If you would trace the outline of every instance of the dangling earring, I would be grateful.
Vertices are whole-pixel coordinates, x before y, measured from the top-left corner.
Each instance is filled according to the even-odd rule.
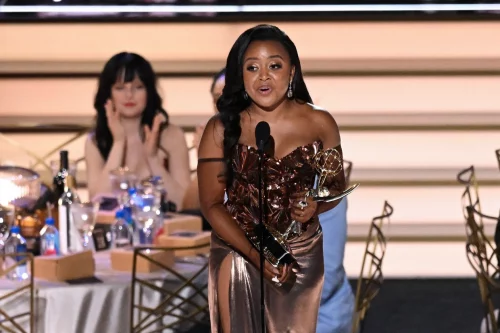
[[[248,100],[248,95],[246,91],[244,91],[243,96],[245,100]]]
[[[290,81],[287,93],[287,96],[290,100],[293,96],[292,83],[291,81]]]

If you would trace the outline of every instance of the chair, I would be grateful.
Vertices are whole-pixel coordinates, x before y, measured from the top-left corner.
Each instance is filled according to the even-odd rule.
[[[346,184],[349,185],[350,183],[350,179],[352,171],[353,164],[352,162],[347,160],[343,160],[343,165],[345,176]]]
[[[196,325],[209,327],[208,296],[208,258],[205,254],[182,259],[177,258],[176,263],[171,267],[166,266],[147,255],[150,248],[134,248],[132,286],[132,299],[130,313],[130,331],[134,333],[151,332],[163,332],[166,328],[175,331],[182,331]],[[160,277],[156,273],[143,275],[137,272],[137,260],[145,260],[161,268],[166,274]],[[196,251],[207,247],[209,243],[190,247],[153,247],[154,251]],[[160,296],[159,302],[154,306],[143,305],[146,290]]]
[[[382,214],[373,218],[370,226],[366,244],[366,248],[364,253],[360,275],[357,283],[355,303],[355,311],[352,330],[353,333],[363,332],[366,316],[372,300],[375,298],[379,291],[383,282],[382,265],[386,250],[387,239],[383,232],[384,227],[388,226],[390,222],[390,218],[393,213],[393,207],[385,200]]]
[[[491,243],[485,234],[482,221],[489,220],[495,224],[499,222],[499,217],[494,217],[483,214],[472,205],[466,207],[467,215],[466,223],[467,233],[466,253],[468,261],[475,273],[479,287],[481,299],[486,320],[486,329],[488,333],[497,333],[499,327],[497,319],[494,313],[495,309],[491,296],[493,292],[498,292],[500,289],[500,283],[497,279],[499,275],[498,252],[498,248]],[[481,223],[478,223],[477,218],[481,218]],[[495,264],[494,260],[498,261]]]
[[[26,264],[30,272],[30,276],[28,280],[23,282],[18,282],[23,285],[0,296],[0,332],[17,333],[34,333],[34,273],[33,255],[29,253],[6,254],[2,253],[0,257],[0,278],[4,278],[11,272],[21,265]],[[23,309],[18,313],[9,313],[14,311],[9,311],[7,304],[9,302],[14,307]],[[16,262],[7,266],[5,270],[2,270],[2,263],[11,258]],[[24,328],[26,318],[28,321],[29,331]],[[25,303],[28,303],[29,310],[25,310]],[[30,302],[25,302],[27,297]],[[19,323],[22,319],[23,323]]]
[[[26,167],[30,169],[35,170],[37,166],[42,165],[47,172],[52,178],[52,170],[47,160],[48,158],[66,146],[79,139],[84,135],[88,134],[89,129],[85,126],[77,127],[76,133],[70,138],[62,142],[48,152],[42,155],[40,155],[29,148],[24,146],[15,140],[4,134],[0,132],[0,141],[1,141],[21,151],[33,159],[34,161],[29,163]],[[59,127],[63,128],[67,125],[61,125]],[[41,177],[46,181],[45,177]]]
[[[461,171],[457,174],[457,179],[459,183],[465,185],[465,189],[461,197],[462,208],[463,214],[465,219],[467,219],[467,207],[470,206],[476,207],[481,212],[481,208],[479,196],[479,188],[474,166],[471,166]],[[483,220],[480,220],[481,225]]]
[[[498,162],[498,166],[500,170],[500,149],[498,149],[494,152],[496,153],[496,157]]]

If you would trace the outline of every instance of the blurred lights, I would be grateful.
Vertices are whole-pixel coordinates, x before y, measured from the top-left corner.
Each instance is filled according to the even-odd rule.
[[[9,179],[4,179],[0,178],[0,205],[5,206],[9,205],[13,200],[19,199],[25,196],[29,193],[29,188],[25,186],[19,186]]]

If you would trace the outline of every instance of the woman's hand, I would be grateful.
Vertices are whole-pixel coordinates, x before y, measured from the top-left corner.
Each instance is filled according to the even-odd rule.
[[[144,125],[144,131],[145,135],[144,146],[147,157],[156,157],[158,150],[158,144],[160,132],[160,128],[162,124],[165,120],[164,116],[162,114],[158,113],[155,117],[153,121],[152,127],[151,129],[148,125]]]
[[[125,139],[125,132],[123,127],[121,123],[121,119],[119,113],[115,110],[112,100],[108,99],[104,106],[106,114],[108,125],[114,141],[121,141]]]
[[[267,260],[264,259],[264,277],[269,281],[278,286],[281,286],[288,278],[291,270],[291,266],[285,264],[284,266],[279,266],[279,269],[270,264]],[[249,258],[253,265],[260,271],[260,254],[258,250],[252,247],[250,251]]]
[[[292,219],[296,221],[301,223],[305,223],[311,220],[317,213],[318,203],[310,197],[306,197],[307,192],[305,190],[304,192],[300,192],[292,195],[291,198],[292,199],[291,206],[291,215]]]

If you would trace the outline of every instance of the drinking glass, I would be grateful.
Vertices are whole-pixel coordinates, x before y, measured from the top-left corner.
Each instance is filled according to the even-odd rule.
[[[15,220],[15,207],[11,205],[4,206],[0,205],[0,241],[4,241],[8,238],[9,232]]]
[[[158,228],[158,224],[163,220],[161,215],[159,203],[157,198],[157,194],[152,191],[146,190],[144,191],[138,190],[131,201],[132,214],[138,230],[140,244],[147,245],[153,245],[155,234]]]
[[[129,198],[128,194],[128,190],[135,187],[137,182],[137,176],[126,167],[121,167],[110,172],[110,178],[112,191],[113,195],[117,197],[121,210],[128,202]]]
[[[113,248],[130,248],[133,244],[133,240],[134,236],[132,227],[123,219],[119,219],[111,226],[112,244]]]
[[[75,203],[71,205],[71,210],[73,218],[73,222],[75,227],[78,231],[80,236],[80,240],[84,249],[85,250],[89,249],[89,245],[91,240],[92,233],[95,225],[97,216],[99,210],[100,202],[85,202],[83,203]]]

